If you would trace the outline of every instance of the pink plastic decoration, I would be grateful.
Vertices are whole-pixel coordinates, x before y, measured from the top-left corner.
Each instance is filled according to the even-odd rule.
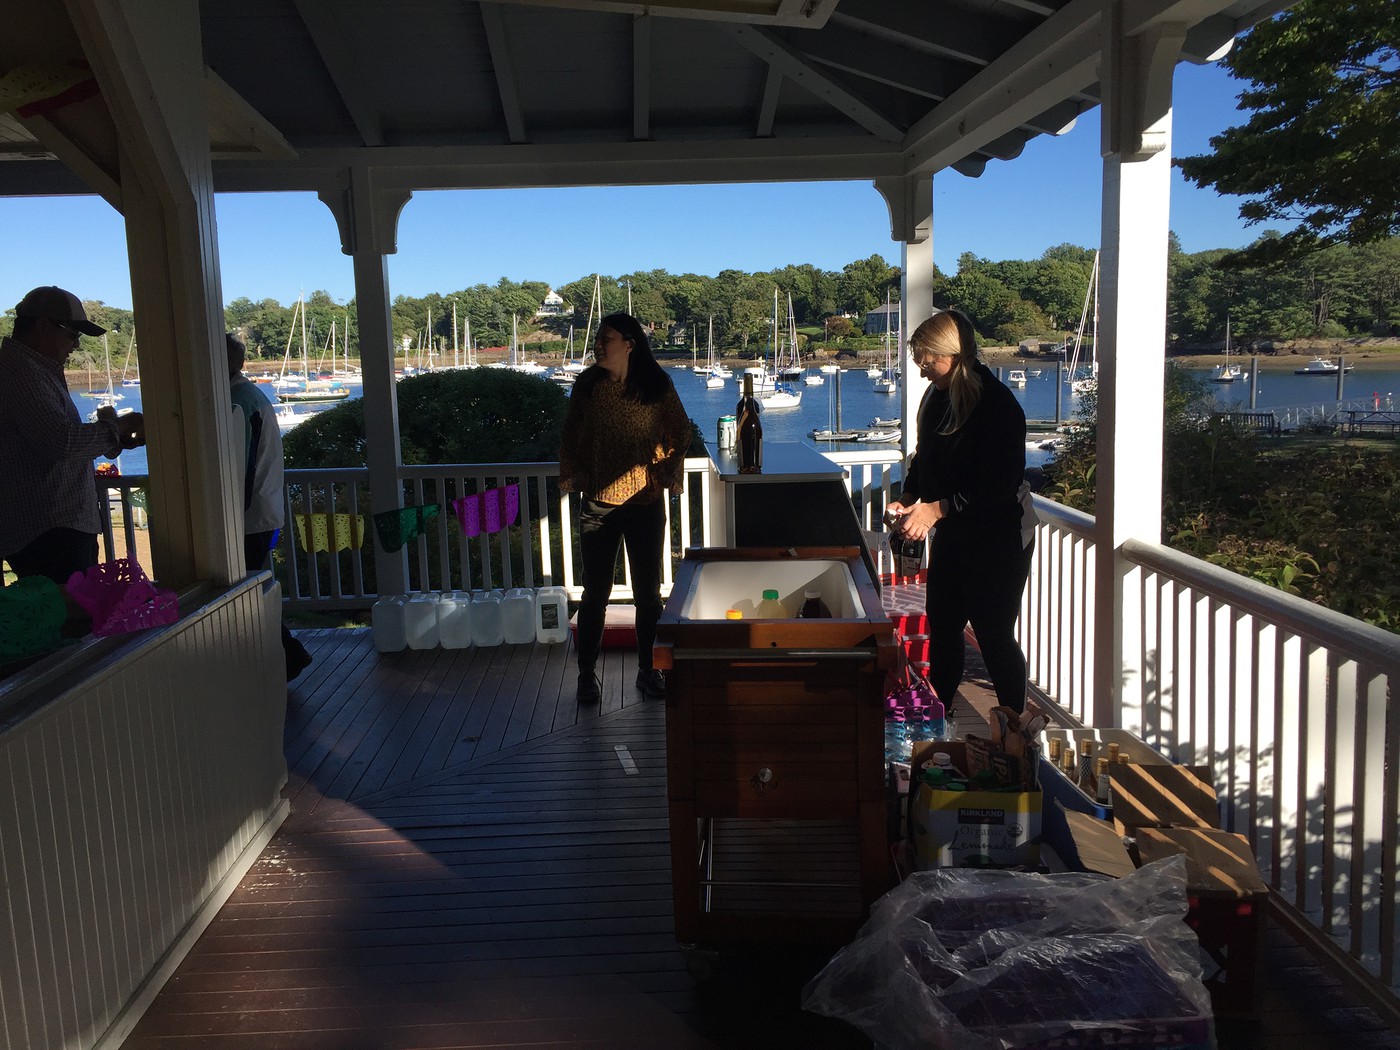
[[[94,635],[102,637],[173,623],[178,619],[178,600],[174,591],[155,588],[137,561],[124,558],[98,564],[85,571],[72,574],[66,584],[67,593],[91,616]]]
[[[476,537],[481,532],[481,498],[480,494],[460,497],[451,502],[465,536],[472,538]]]

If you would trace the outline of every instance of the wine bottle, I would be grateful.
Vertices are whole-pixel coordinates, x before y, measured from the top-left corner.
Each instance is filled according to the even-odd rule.
[[[759,405],[753,395],[753,375],[746,372],[744,376],[744,393],[736,408],[739,470],[740,474],[751,474],[762,473],[762,427],[759,415]]]

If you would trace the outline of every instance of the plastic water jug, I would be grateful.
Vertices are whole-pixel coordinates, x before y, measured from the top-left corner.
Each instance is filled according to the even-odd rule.
[[[440,594],[437,607],[439,642],[444,649],[460,649],[472,645],[471,626],[471,597],[468,592],[450,591]]]
[[[561,643],[567,640],[569,635],[569,622],[566,589],[560,586],[544,586],[537,594],[535,609],[535,638],[538,643],[552,644]]]
[[[504,624],[501,598],[490,592],[474,592],[471,607],[471,632],[473,644],[480,647],[500,645],[504,639]]]
[[[530,588],[512,588],[501,603],[504,641],[509,644],[524,644],[533,643],[535,639],[535,594]]]
[[[407,644],[407,638],[405,626],[405,606],[408,599],[403,595],[383,596],[375,602],[371,611],[371,623],[372,635],[376,649],[380,652],[395,652],[403,650]]]
[[[412,594],[404,608],[404,621],[406,638],[408,647],[415,650],[432,649],[439,645],[438,622],[438,596],[434,593]]]

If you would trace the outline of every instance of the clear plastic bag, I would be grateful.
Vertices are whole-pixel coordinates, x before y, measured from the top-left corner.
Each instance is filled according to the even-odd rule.
[[[847,1021],[887,1050],[1006,1050],[1013,1047],[1086,1047],[1140,1045],[1201,1049],[1215,1046],[1209,995],[1203,984],[1196,935],[1184,921],[1187,910],[1185,859],[1179,856],[1150,864],[1119,880],[1083,872],[1043,875],[1000,870],[953,868],[916,872],[874,904],[871,917],[857,934],[803,990],[803,1008]]]

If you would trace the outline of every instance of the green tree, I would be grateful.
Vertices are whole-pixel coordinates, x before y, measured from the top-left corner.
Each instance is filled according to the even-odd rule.
[[[1260,241],[1231,257],[1231,264],[1258,264],[1293,258],[1339,242],[1365,243],[1400,233],[1400,138],[1394,131],[1400,124],[1400,5],[1391,0],[1305,0],[1254,29],[1223,59],[1233,76],[1252,83],[1240,95],[1240,107],[1254,112],[1247,122],[1210,139],[1213,153],[1179,159],[1185,177],[1198,185],[1248,197],[1240,206],[1240,215],[1252,224],[1272,219],[1299,225],[1282,236]]]
[[[503,369],[481,368],[430,373],[406,378],[396,385],[403,463],[408,464],[527,462],[556,460],[568,398],[557,385],[540,378]],[[294,468],[356,467],[366,465],[366,445],[362,399],[355,399],[327,409],[289,431],[283,441],[287,465]]]

